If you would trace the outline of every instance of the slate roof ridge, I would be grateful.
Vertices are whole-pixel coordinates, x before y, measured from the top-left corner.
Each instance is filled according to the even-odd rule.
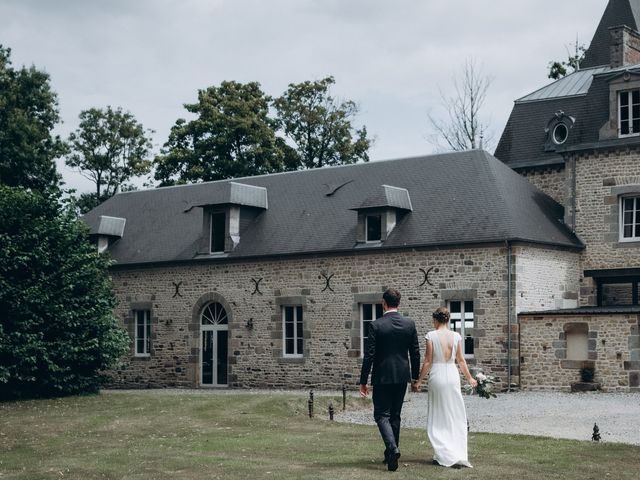
[[[613,68],[609,68],[601,72],[594,74],[594,76],[606,76],[640,69],[640,63],[633,64],[629,64],[623,65],[619,67]],[[593,67],[597,69],[603,67]]]
[[[493,182],[496,187],[496,195],[504,207],[504,213],[507,218],[508,236],[511,237],[515,237],[513,230],[515,225],[513,212],[511,211],[513,206],[511,202],[506,202],[505,181],[504,183],[505,175],[500,175],[499,169],[500,170],[506,167],[509,171],[521,178],[522,177],[505,164],[499,161],[493,161],[494,157],[486,157],[489,167],[489,172],[492,174],[494,182]]]
[[[158,191],[177,188],[192,187],[205,185],[220,184],[231,182],[240,183],[244,180],[256,179],[286,175],[307,174],[317,172],[325,172],[329,170],[356,168],[374,164],[388,163],[408,161],[426,160],[430,158],[434,158],[448,156],[457,156],[463,154],[467,154],[483,150],[477,149],[471,149],[463,151],[458,151],[435,153],[397,158],[390,158],[344,165],[338,165],[281,172],[277,172],[266,174],[215,180],[203,182],[163,186],[123,192],[118,192],[116,196],[132,194],[139,194],[145,192]]]
[[[505,223],[508,229],[508,237],[510,241],[517,241],[522,240],[517,233],[521,227],[521,221],[522,211],[520,210],[521,204],[515,200],[523,200],[526,194],[536,196],[558,213],[564,210],[562,205],[541,190],[525,178],[518,174],[510,167],[494,157],[487,154],[487,161],[489,166],[489,170],[493,176],[493,182],[496,186],[496,194],[504,208],[503,213],[507,217]],[[571,232],[568,226],[564,223],[564,219],[557,215],[555,219],[557,223],[558,230],[569,234],[577,244],[585,245],[574,232]],[[515,199],[513,189],[516,184],[518,188],[516,198]]]
[[[576,77],[583,77],[592,71],[592,77],[599,75],[606,75],[616,70],[612,70],[608,67],[599,66],[595,66],[577,70],[563,77],[553,81],[531,92],[516,99],[513,103],[524,103],[545,101],[584,96],[588,94],[588,89],[591,85],[591,81],[584,80],[578,85],[582,88],[575,89],[575,85],[568,91],[577,91],[577,93],[570,93],[562,95],[552,95],[540,98],[535,98],[537,94],[543,92],[561,84],[569,83]]]

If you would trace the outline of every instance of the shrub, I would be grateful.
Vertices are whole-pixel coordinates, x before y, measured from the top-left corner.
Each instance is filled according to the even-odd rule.
[[[129,337],[119,326],[113,312],[116,302],[108,273],[109,259],[98,254],[95,247],[89,242],[87,228],[68,208],[61,205],[59,196],[42,194],[0,185],[0,398],[23,398],[96,392],[104,377],[103,372],[115,363],[128,347]]]

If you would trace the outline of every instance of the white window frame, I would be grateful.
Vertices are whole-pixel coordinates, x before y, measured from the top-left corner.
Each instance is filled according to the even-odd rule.
[[[631,226],[632,224],[632,234],[635,233],[636,228],[634,227],[640,222],[640,218],[637,218],[637,213],[640,206],[640,196],[626,195],[628,196],[620,196],[619,203],[619,209],[620,213],[619,218],[619,242],[640,242],[640,236],[624,237],[624,229],[625,225],[624,220],[624,206],[625,200],[633,199],[634,203],[633,216]]]
[[[383,225],[383,215],[381,214],[365,214],[365,237],[366,243],[378,243],[382,241]],[[379,217],[380,221],[380,238],[376,240],[369,240],[368,233],[369,233],[368,226],[369,221],[369,217]]]
[[[561,122],[555,125],[551,133],[552,140],[555,145],[563,145],[567,140],[569,136],[569,128],[565,123]],[[566,133],[563,140],[559,141],[556,135],[557,132],[560,127],[564,128]]]
[[[135,357],[149,357],[151,354],[150,350],[151,348],[151,335],[150,310],[134,310],[134,332]],[[142,322],[144,335],[142,339],[143,341],[144,349],[143,353],[138,351],[138,342],[140,338],[138,334],[139,330],[139,314],[142,314]]]
[[[361,303],[360,306],[360,357],[363,358],[364,356],[365,339],[364,332],[364,309],[365,305],[372,305],[372,314],[373,318],[369,321],[371,322],[375,321],[378,317],[376,315],[376,306],[379,305],[381,306],[383,304],[380,302],[373,303]]]
[[[640,131],[636,132],[633,131],[633,105],[632,96],[634,91],[640,91],[640,89],[633,89],[629,90],[624,90],[618,91],[618,137],[621,138],[640,136]],[[627,120],[629,123],[629,134],[622,134],[622,118],[621,111],[622,113],[621,94],[623,93],[628,93],[629,103],[628,105],[629,117]]]
[[[304,313],[301,305],[282,305],[281,309],[282,321],[282,353],[284,358],[304,358]],[[286,311],[287,307],[293,309],[293,322],[294,326],[293,331],[293,339],[294,353],[287,353],[286,321]],[[302,320],[301,320],[303,332],[302,338],[299,338],[297,329],[298,323],[298,310],[299,308],[302,315]],[[298,352],[298,341],[302,339],[303,347],[303,352]]]
[[[227,312],[223,305],[219,302],[211,302],[204,307],[200,315],[199,365],[200,375],[200,386],[207,388],[221,388],[228,387],[228,384],[219,383],[218,372],[217,352],[218,353],[216,349],[220,332],[224,331],[229,332],[229,317]],[[212,332],[212,342],[214,354],[212,358],[212,383],[204,383],[204,373],[202,367],[204,358],[203,339],[205,332]],[[229,342],[229,337],[227,332],[227,342]],[[227,360],[227,370],[229,365]]]
[[[475,312],[472,312],[470,318],[466,318],[465,306],[465,302],[473,302],[473,300],[450,300],[446,302],[450,313],[450,323],[449,327],[453,332],[452,323],[454,313],[451,312],[451,302],[460,302],[460,318],[458,319],[460,324],[460,331],[458,331],[462,338],[462,346],[463,352],[465,359],[472,359],[476,357],[474,353],[469,354],[466,352],[465,341],[465,325],[466,321],[473,321],[473,329],[475,330],[476,326],[475,317]],[[458,315],[457,313],[454,315]]]

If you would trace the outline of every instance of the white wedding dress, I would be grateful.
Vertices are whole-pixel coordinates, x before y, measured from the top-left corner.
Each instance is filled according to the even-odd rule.
[[[428,380],[428,399],[427,432],[434,454],[433,459],[443,466],[449,467],[455,465],[472,467],[468,460],[467,437],[467,420],[465,407],[461,392],[460,376],[455,362],[456,352],[461,346],[461,337],[457,332],[443,331],[431,331],[425,337],[432,343],[433,361]],[[440,334],[445,344],[450,343],[453,338],[453,346],[450,358],[445,359],[440,339]]]

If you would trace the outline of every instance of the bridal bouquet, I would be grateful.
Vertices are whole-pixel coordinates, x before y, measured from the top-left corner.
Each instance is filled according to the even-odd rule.
[[[482,372],[478,372],[474,377],[478,384],[475,389],[477,394],[481,397],[489,399],[490,398],[496,398],[497,396],[492,391],[492,385],[497,383],[498,379],[493,376],[484,375]],[[470,392],[474,389],[470,385],[466,385],[465,389]]]

